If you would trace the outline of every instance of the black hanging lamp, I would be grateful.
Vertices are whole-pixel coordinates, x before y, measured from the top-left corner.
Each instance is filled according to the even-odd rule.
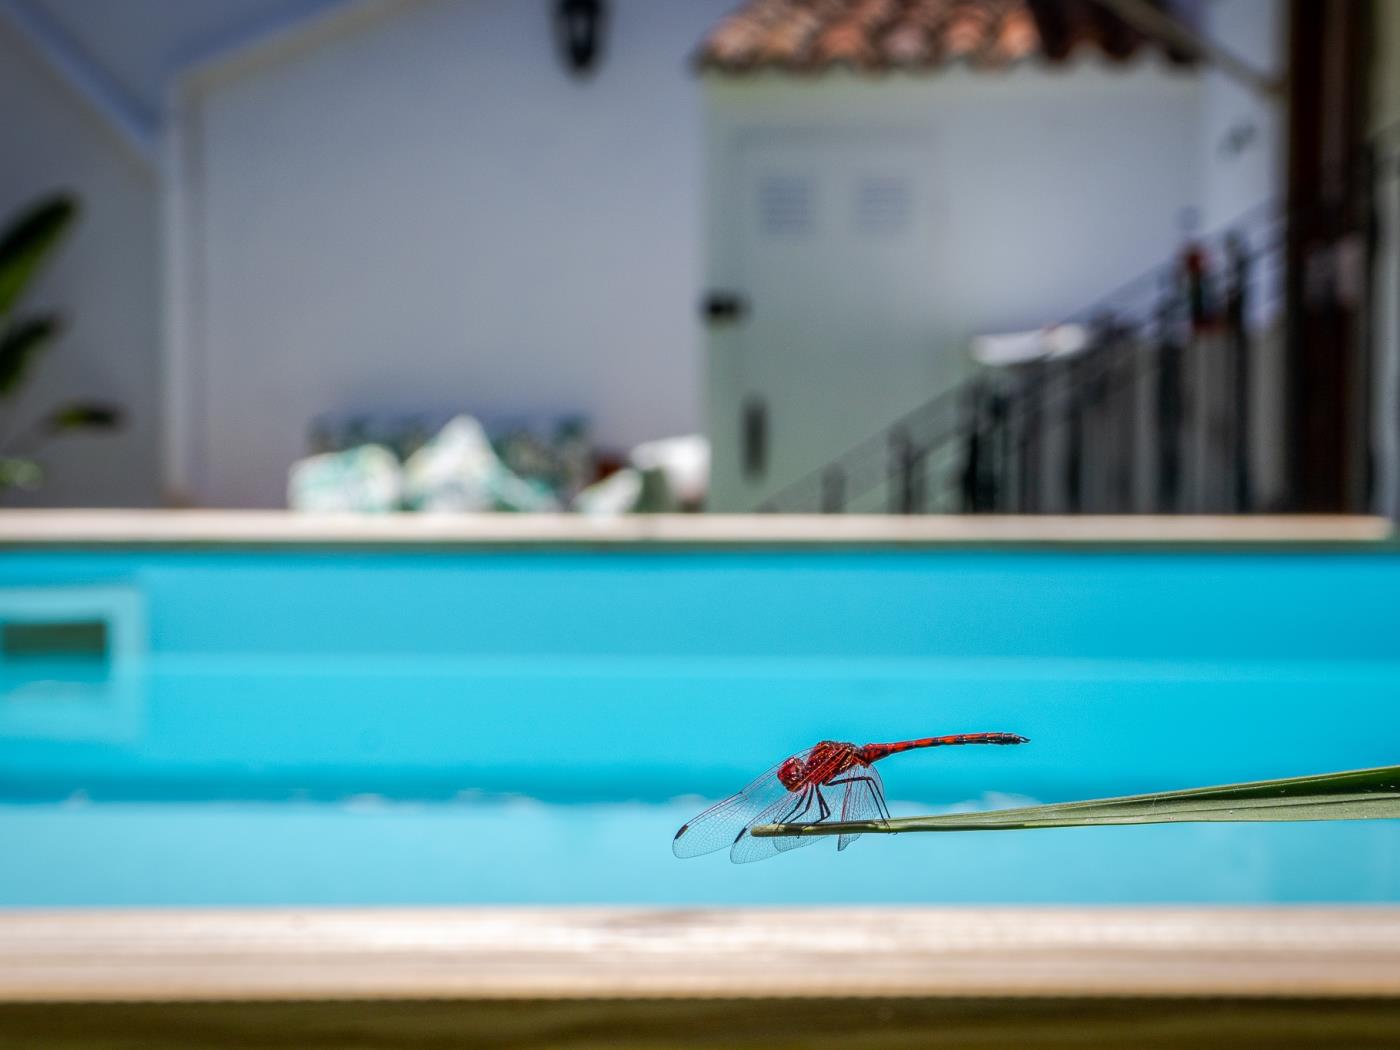
[[[601,58],[608,16],[607,0],[556,0],[554,21],[557,41],[564,61],[569,70],[577,76],[584,76],[592,72]]]

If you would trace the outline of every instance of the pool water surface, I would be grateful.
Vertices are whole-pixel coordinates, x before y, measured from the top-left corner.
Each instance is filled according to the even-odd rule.
[[[1400,564],[1389,552],[881,550],[778,552],[391,552],[99,550],[10,553],[0,569],[0,623],[110,615],[105,653],[6,652],[0,670],[0,906],[568,903],[695,904],[1400,902],[1400,828],[1389,822],[1135,827],[866,837],[838,856],[830,839],[757,865],[732,866],[722,854],[679,862],[669,846],[678,825],[790,753],[825,737],[862,742],[987,729],[1023,733],[1031,744],[909,752],[880,764],[894,814],[1016,805],[1393,764],[1400,738],[1400,668],[1391,617]]]

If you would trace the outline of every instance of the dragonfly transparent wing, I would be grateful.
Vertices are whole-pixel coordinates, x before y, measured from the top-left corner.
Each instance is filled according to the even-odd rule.
[[[748,826],[766,824],[807,824],[819,822],[822,816],[816,789],[809,787],[774,803],[758,814],[741,830],[733,841],[729,857],[735,863],[748,863],[766,859],[788,851],[815,843],[816,836],[781,836],[757,838],[747,832]]]
[[[879,775],[873,766],[867,767],[856,766],[837,778],[846,790],[838,819],[843,822],[858,821],[873,821],[885,819],[886,813],[883,795],[883,786]],[[838,852],[843,850],[860,837],[859,833],[838,835]]]
[[[747,826],[762,824],[812,824],[845,819],[842,814],[850,811],[852,788],[879,790],[879,780],[866,776],[874,771],[857,765],[840,774],[836,771],[849,759],[846,752],[834,749],[820,764],[809,766],[807,773],[809,787],[787,799],[781,800],[755,816]],[[817,842],[818,836],[778,836],[758,838],[743,832],[735,839],[730,856],[735,863],[746,863],[764,859]],[[859,812],[864,812],[866,803],[861,801]]]
[[[795,801],[799,797],[787,789],[777,775],[785,760],[756,779],[740,792],[712,806],[681,827],[673,840],[673,853],[680,858],[694,857],[730,847],[740,832],[770,807],[776,808],[790,797]],[[794,756],[805,762],[811,748]]]

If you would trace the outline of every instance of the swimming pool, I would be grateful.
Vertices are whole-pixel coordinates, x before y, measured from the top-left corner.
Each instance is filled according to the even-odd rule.
[[[8,634],[0,683],[0,906],[540,903],[1038,903],[1400,901],[1400,826],[1384,823],[1148,827],[864,839],[844,855],[823,844],[759,865],[733,866],[721,855],[680,862],[669,842],[681,822],[790,752],[823,737],[864,741],[983,729],[1023,732],[1030,746],[909,753],[882,766],[895,813],[1099,796],[1393,763],[1400,734],[1400,673],[1393,613],[1400,561],[1387,547],[1061,550],[1007,547],[748,549],[654,547],[583,550],[544,545],[536,549],[293,549],[138,547],[8,550],[0,563],[0,623],[103,622],[102,633]]]

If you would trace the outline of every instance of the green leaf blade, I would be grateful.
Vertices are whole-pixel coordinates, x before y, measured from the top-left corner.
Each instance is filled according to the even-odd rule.
[[[48,315],[27,319],[15,324],[0,335],[0,398],[10,397],[19,389],[34,363],[62,331],[62,323],[56,316]]]
[[[68,194],[60,193],[46,198],[19,215],[0,235],[0,319],[7,315],[76,219],[79,210],[76,198]]]
[[[75,402],[60,407],[51,412],[45,421],[45,429],[54,434],[84,430],[108,430],[118,428],[122,422],[122,413],[120,408],[109,404],[92,402]]]
[[[886,822],[832,823],[809,825],[765,825],[751,829],[756,837],[788,835],[835,835],[843,833],[895,834],[909,832],[981,831],[1165,823],[1346,820],[1400,818],[1400,765],[1301,777],[1000,810],[900,818]]]

